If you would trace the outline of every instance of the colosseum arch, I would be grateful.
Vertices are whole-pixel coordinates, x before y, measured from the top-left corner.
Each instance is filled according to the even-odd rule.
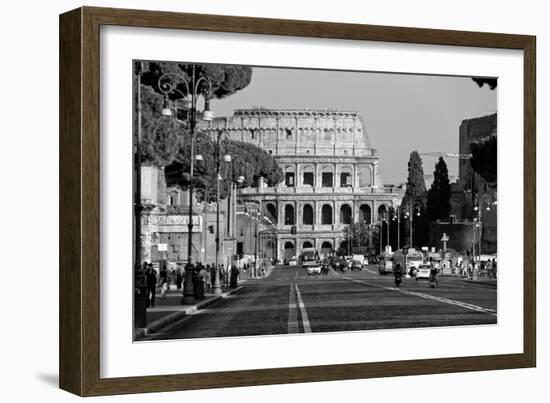
[[[340,208],[340,224],[348,224],[348,225],[352,223],[352,209],[350,205],[348,204],[343,204]]]
[[[285,215],[284,220],[284,225],[295,225],[295,209],[293,205],[291,204],[286,204],[284,210]]]
[[[367,224],[369,224],[372,222],[372,218],[371,207],[367,204],[362,204],[359,209],[359,216],[360,222]]]
[[[325,256],[329,256],[331,254],[333,247],[331,242],[329,241],[323,241],[321,245],[321,255]]]
[[[305,204],[302,209],[302,224],[305,225],[313,225],[314,223],[314,212],[313,208],[311,204]]]
[[[272,202],[267,202],[264,206],[264,215],[265,215],[271,219],[275,225],[278,223],[278,214],[276,206],[276,204]]]
[[[294,243],[291,241],[286,241],[283,247],[284,251],[283,255],[285,261],[289,261],[290,259],[296,255],[296,251]]]
[[[378,221],[382,221],[389,213],[389,207],[385,204],[381,204],[378,208],[377,213],[378,211],[378,217],[377,215]]]
[[[321,212],[321,224],[324,225],[329,225],[333,224],[333,211],[332,206],[328,204],[324,204],[322,207]]]

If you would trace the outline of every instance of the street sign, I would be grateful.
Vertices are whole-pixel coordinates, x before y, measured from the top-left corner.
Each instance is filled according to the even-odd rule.
[[[158,251],[161,252],[167,252],[168,248],[168,244],[164,243],[160,243],[162,244],[158,244]]]

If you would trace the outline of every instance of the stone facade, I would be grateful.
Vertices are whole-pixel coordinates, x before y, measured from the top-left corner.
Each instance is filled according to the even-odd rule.
[[[483,253],[491,253],[496,252],[497,244],[497,188],[496,184],[489,183],[478,174],[474,172],[468,160],[461,160],[459,164],[459,182],[465,190],[465,195],[463,209],[463,219],[472,220],[477,217],[481,220],[482,224],[481,249]],[[481,141],[493,136],[497,136],[497,113],[480,117],[462,120],[459,131],[459,152],[462,154],[470,154],[470,144]],[[474,209],[474,201],[476,197],[479,205],[479,209],[476,213]]]
[[[386,187],[382,184],[377,151],[372,146],[359,113],[330,110],[277,110],[256,108],[236,110],[233,116],[218,118],[211,124],[214,128],[226,131],[231,139],[254,144],[272,154],[284,172],[284,181],[275,187],[268,187],[261,183],[257,188],[241,189],[239,196],[243,202],[260,202],[264,214],[274,218],[277,228],[277,257],[281,259],[299,255],[303,247],[314,247],[320,252],[326,254],[331,250],[338,249],[345,240],[345,229],[350,223],[364,221],[372,225],[378,221],[379,211],[390,208],[402,199],[403,190],[395,187]]]
[[[188,192],[175,187],[167,187],[163,168],[149,167],[141,167],[141,197],[142,203],[141,226],[141,261],[151,262],[157,269],[161,261],[165,261],[170,269],[184,266],[187,261],[189,207]],[[216,203],[197,203],[195,198],[192,216],[193,224],[191,260],[211,264],[216,262],[215,230],[216,224]],[[220,203],[220,247],[219,262],[228,265],[235,252],[230,240],[226,239],[226,203]]]

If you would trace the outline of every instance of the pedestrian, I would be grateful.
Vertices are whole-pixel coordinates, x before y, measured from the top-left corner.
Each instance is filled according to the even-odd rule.
[[[493,257],[492,262],[493,278],[496,279],[497,277],[497,263],[495,257],[494,259]]]
[[[157,274],[150,262],[147,266],[147,270],[145,274],[146,278],[147,294],[146,293],[147,298],[146,307],[154,307],[155,303],[155,298],[157,282]]]
[[[220,276],[220,280],[221,284],[225,286],[226,282],[226,273],[225,268],[223,263],[222,265],[221,263],[219,272]]]
[[[207,265],[204,269],[205,273],[204,276],[204,280],[205,288],[206,292],[210,292],[210,291],[213,286],[212,282],[211,269],[209,265]]]
[[[467,270],[468,279],[473,279],[473,265],[471,259],[468,263]]]
[[[176,286],[177,290],[181,290],[182,286],[183,279],[182,272],[182,268],[178,265],[176,269]]]
[[[160,297],[161,299],[165,299],[168,288],[168,271],[166,265],[163,264],[163,265],[160,270],[159,274],[160,286]]]
[[[239,270],[236,268],[238,267],[232,267],[231,271],[230,288],[236,288],[238,284],[238,280]]]
[[[202,264],[199,264],[199,274],[198,274],[200,286],[200,300],[204,299],[205,295],[205,291],[207,282],[207,272],[205,268]]]
[[[142,265],[138,265],[136,272],[135,270],[134,289],[136,295],[145,295],[147,290],[145,272],[146,274],[147,268],[147,262],[143,262]]]
[[[211,266],[209,266],[210,271],[211,275],[210,274],[211,283],[211,287],[213,290],[216,280],[216,267],[214,264]]]
[[[199,300],[203,299],[203,277],[198,264],[195,264],[193,272],[193,292],[195,300]]]
[[[429,287],[434,288],[438,283],[437,275],[439,270],[437,266],[436,267],[435,265],[431,267],[430,272],[429,279],[428,281]]]

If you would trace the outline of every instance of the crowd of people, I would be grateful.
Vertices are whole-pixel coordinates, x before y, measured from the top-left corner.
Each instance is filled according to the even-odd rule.
[[[186,269],[182,265],[169,270],[164,263],[157,272],[152,263],[144,262],[142,268],[142,276],[144,279],[147,299],[146,304],[147,307],[154,307],[157,297],[158,292],[158,299],[166,299],[168,291],[172,289],[183,290],[185,286],[186,277]],[[204,265],[200,262],[192,263],[191,276],[193,284],[193,295],[196,300],[201,300],[205,298],[205,294],[212,292],[215,286],[216,276],[216,264],[210,264]],[[220,287],[229,288],[233,288],[237,287],[240,271],[236,266],[226,268],[224,264],[218,265],[219,273],[219,283]],[[243,269],[244,273],[250,269],[247,263]]]
[[[495,258],[486,261],[476,262],[469,260],[462,260],[457,266],[459,276],[470,278],[486,277],[490,279],[497,279],[497,263]]]

